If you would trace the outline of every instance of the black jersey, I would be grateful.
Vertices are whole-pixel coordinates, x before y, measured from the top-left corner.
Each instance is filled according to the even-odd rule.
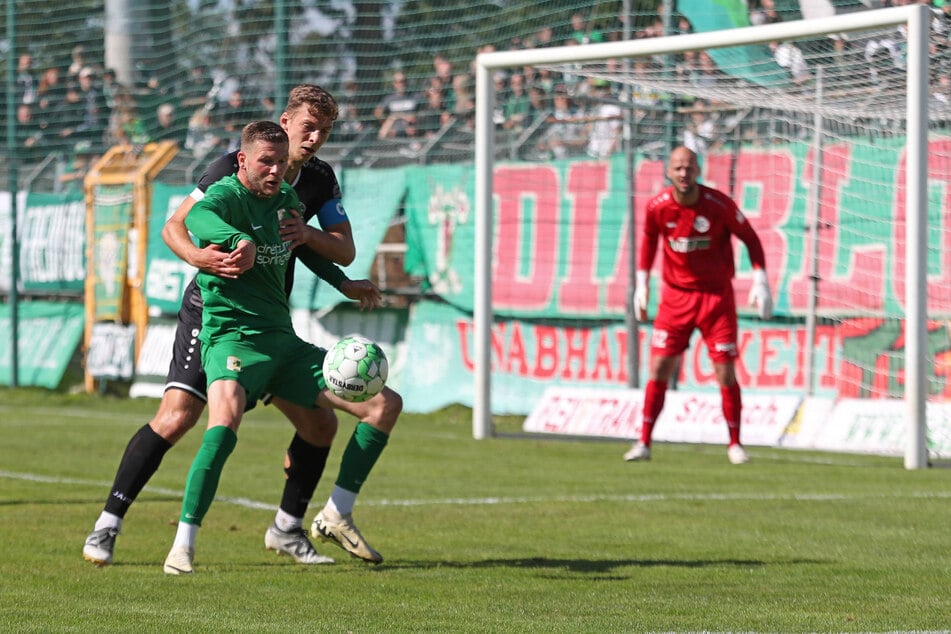
[[[302,218],[306,223],[316,216],[322,229],[347,221],[348,217],[341,203],[342,193],[334,171],[330,164],[314,156],[303,165],[295,181],[291,184],[304,208]],[[237,156],[238,150],[218,157],[210,164],[200,178],[196,187],[197,192],[190,194],[193,198],[200,199],[211,185],[223,178],[237,173],[239,166]],[[292,258],[288,264],[285,279],[285,292],[289,298],[293,287],[295,263],[299,256],[321,261],[320,268],[330,276],[320,276],[336,288],[345,277],[343,273],[326,258],[315,253],[306,246],[300,244],[292,253]],[[194,278],[185,290],[185,297],[200,302],[200,294]]]
[[[332,165],[315,157],[303,164],[295,182],[290,183],[304,207],[304,221],[309,222],[316,214],[320,226],[324,229],[348,219],[339,202],[343,196]],[[237,151],[219,157],[210,164],[198,182],[197,189],[204,193],[210,185],[226,176],[236,174],[238,170]]]

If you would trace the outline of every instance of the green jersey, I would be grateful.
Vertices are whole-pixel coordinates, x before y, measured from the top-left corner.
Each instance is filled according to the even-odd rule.
[[[285,271],[291,256],[290,246],[279,237],[279,221],[291,208],[300,211],[299,199],[291,186],[283,183],[279,194],[269,198],[258,198],[234,176],[228,176],[214,183],[189,212],[185,221],[187,227],[200,241],[200,247],[218,243],[226,251],[233,250],[242,239],[256,244],[255,264],[235,280],[199,271],[197,279],[204,303],[200,339],[203,343],[240,339],[250,335],[279,332],[293,333],[289,304],[284,288]]]

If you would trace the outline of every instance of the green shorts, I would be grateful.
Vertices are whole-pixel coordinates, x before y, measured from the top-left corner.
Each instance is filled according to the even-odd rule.
[[[238,340],[227,340],[201,345],[201,356],[209,387],[216,380],[235,380],[246,390],[248,404],[256,402],[264,394],[269,393],[307,408],[314,408],[319,394],[326,386],[322,373],[322,366],[326,351],[307,342],[292,334],[273,333],[249,336]]]

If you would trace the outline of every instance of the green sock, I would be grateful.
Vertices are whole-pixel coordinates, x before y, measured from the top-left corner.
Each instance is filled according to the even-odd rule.
[[[187,479],[180,521],[186,523],[200,526],[203,518],[209,509],[214,498],[225,462],[235,447],[237,440],[236,433],[228,427],[217,426],[205,431],[201,447],[192,463]]]
[[[340,487],[354,493],[358,493],[388,441],[388,435],[365,422],[359,422],[342,456],[339,474],[335,484]]]

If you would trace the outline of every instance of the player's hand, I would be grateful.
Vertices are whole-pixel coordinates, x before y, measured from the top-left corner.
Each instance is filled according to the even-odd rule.
[[[279,235],[284,242],[290,242],[289,248],[293,249],[306,241],[307,230],[317,230],[305,224],[303,219],[296,209],[289,209],[285,218],[280,221],[279,226]]]
[[[635,290],[633,296],[633,306],[635,319],[640,322],[647,322],[647,310],[649,299],[648,271],[637,270],[635,274],[636,279]]]
[[[254,264],[257,251],[256,243],[246,240],[241,240],[230,254],[232,258],[232,264],[238,268],[239,274],[251,269]]]
[[[760,318],[766,320],[771,319],[773,308],[773,303],[766,273],[764,269],[753,269],[753,284],[750,291],[749,300],[749,304],[756,307]]]
[[[350,299],[358,302],[360,310],[369,310],[379,307],[382,303],[382,296],[380,291],[373,283],[366,279],[360,280],[350,280],[348,279],[343,281],[340,287],[340,292]]]
[[[243,271],[236,262],[233,253],[223,251],[220,245],[212,244],[196,251],[191,263],[202,271],[218,276],[228,278],[235,278]]]

